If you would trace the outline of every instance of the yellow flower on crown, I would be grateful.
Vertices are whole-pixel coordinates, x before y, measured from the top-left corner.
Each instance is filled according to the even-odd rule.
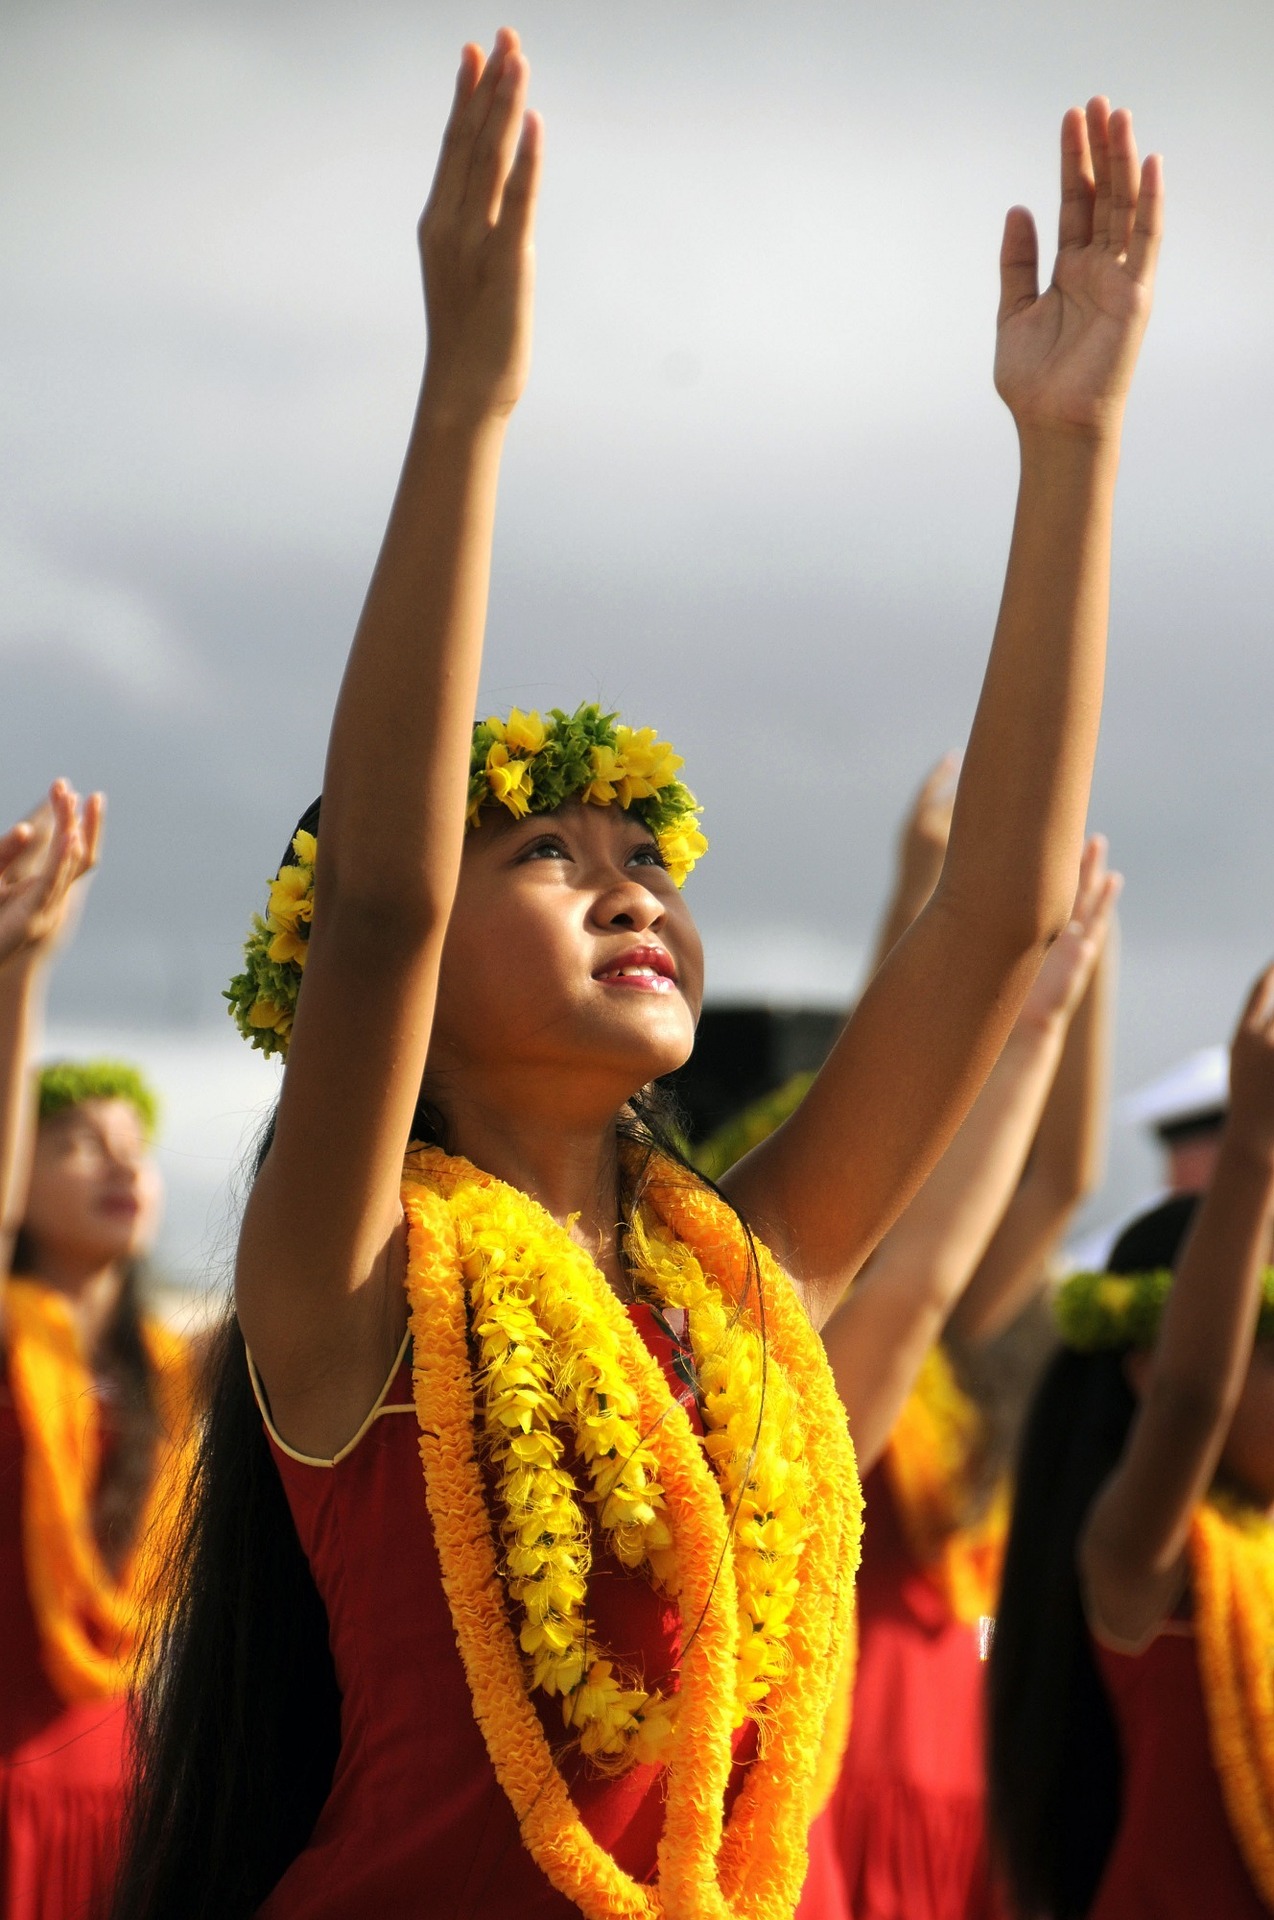
[[[523,817],[529,812],[533,788],[533,777],[528,761],[520,758],[511,758],[507,745],[497,741],[488,751],[486,762],[486,779],[492,795],[517,817]]]
[[[503,721],[497,716],[488,717],[486,724],[497,741],[505,745],[514,753],[531,757],[543,751],[548,738],[548,728],[541,715],[534,711],[525,713],[515,706],[511,708],[507,721]]]
[[[616,728],[618,754],[623,763],[623,772],[615,786],[620,805],[628,809],[636,800],[651,798],[675,779],[677,771],[684,763],[668,743],[659,741],[655,729],[647,728],[637,731],[621,725]]]
[[[626,764],[623,758],[613,747],[602,744],[590,748],[590,761],[593,777],[580,796],[585,803],[600,805],[614,804],[617,796],[617,784],[625,774]]]
[[[695,825],[685,825],[664,830],[657,837],[666,868],[679,888],[698,860],[708,849],[707,839]]]
[[[1133,1299],[1136,1291],[1135,1284],[1127,1277],[1110,1274],[1102,1277],[1096,1290],[1096,1298],[1104,1309],[1113,1314],[1123,1314]]]

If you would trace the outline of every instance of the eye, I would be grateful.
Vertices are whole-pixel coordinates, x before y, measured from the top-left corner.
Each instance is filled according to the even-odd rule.
[[[552,834],[545,834],[537,837],[518,854],[517,864],[540,859],[558,859],[569,860],[571,856],[565,841],[559,836]]]
[[[649,866],[666,871],[666,863],[658,844],[653,841],[645,841],[635,848],[628,858],[627,864]]]

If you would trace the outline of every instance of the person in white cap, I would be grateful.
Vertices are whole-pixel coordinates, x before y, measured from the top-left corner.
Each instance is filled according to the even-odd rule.
[[[1228,1109],[1228,1061],[1225,1048],[1218,1045],[1197,1050],[1120,1102],[1116,1112],[1124,1124],[1150,1127],[1166,1157],[1165,1184],[1171,1194],[1199,1194],[1210,1186]]]
[[[1064,1265],[1067,1270],[1101,1270],[1125,1226],[1157,1203],[1176,1195],[1205,1193],[1210,1186],[1228,1109],[1228,1056],[1224,1046],[1200,1048],[1115,1104],[1115,1116],[1122,1125],[1149,1127],[1164,1155],[1163,1184],[1113,1221],[1087,1231],[1067,1248]]]

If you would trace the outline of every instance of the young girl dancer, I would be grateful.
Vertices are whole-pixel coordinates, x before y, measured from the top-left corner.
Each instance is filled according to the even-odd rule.
[[[1268,1265],[1274,1221],[1274,967],[1254,989],[1232,1045],[1230,1114],[1212,1188],[1204,1200],[1173,1199],[1127,1229],[1113,1252],[1110,1274],[1073,1276],[1058,1299],[1064,1348],[1040,1387],[1025,1437],[991,1668],[992,1803],[1006,1867],[1021,1912],[1118,1920],[1128,1915],[1256,1917],[1274,1907],[1274,1526],[1274,1271]]]
[[[1065,120],[1063,242],[1054,285],[1039,295],[1032,223],[1017,211],[1006,228],[997,379],[1021,430],[1022,489],[1002,613],[964,771],[943,886],[873,983],[799,1114],[715,1193],[658,1144],[648,1086],[688,1056],[702,988],[701,948],[679,885],[705,846],[670,748],[595,711],[474,723],[500,449],[527,372],[540,123],[525,111],[527,67],[515,34],[502,30],[489,60],[467,47],[422,231],[429,351],[405,467],[333,720],[322,808],[298,833],[231,997],[246,1029],[288,1053],[283,1092],[241,1229],[236,1297],[178,1609],[158,1666],[121,1916],[504,1915],[790,1916],[799,1894],[818,1745],[846,1634],[859,1513],[853,1459],[814,1329],[942,1152],[992,1064],[1073,897],[1099,706],[1112,498],[1122,409],[1145,320],[1161,215],[1158,166],[1138,164],[1129,119],[1098,104]]]
[[[33,1080],[30,1061],[45,971],[79,878],[93,862],[99,814],[96,798],[81,810],[61,783],[51,791],[48,811],[0,841],[0,1086],[0,1272],[0,1379],[0,1909],[8,1920],[67,1920],[100,1910],[116,1869],[124,1800],[126,1690],[144,1602],[141,1543],[149,1523],[172,1505],[181,1453],[171,1439],[189,1425],[189,1376],[180,1344],[142,1316],[136,1268],[153,1230],[159,1186],[148,1146],[155,1118],[153,1098],[135,1070],[115,1063],[60,1063]]]

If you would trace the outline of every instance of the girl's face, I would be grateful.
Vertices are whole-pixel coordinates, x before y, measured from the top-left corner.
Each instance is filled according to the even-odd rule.
[[[1265,1341],[1255,1345],[1249,1369],[1222,1455],[1222,1464],[1227,1474],[1264,1507],[1274,1506],[1274,1342]]]
[[[646,826],[620,808],[571,803],[554,812],[515,821],[507,815],[486,818],[467,838],[456,899],[446,938],[425,1087],[447,1111],[454,1099],[507,1097],[511,1082],[538,1075],[536,1106],[544,1096],[559,1102],[563,1117],[611,1113],[640,1086],[684,1063],[691,1050],[702,997],[702,949],[697,930]]]
[[[152,1246],[159,1219],[161,1187],[141,1119],[131,1102],[118,1098],[88,1100],[43,1120],[38,1126],[31,1182],[23,1226],[39,1260],[97,1267],[138,1258]]]

